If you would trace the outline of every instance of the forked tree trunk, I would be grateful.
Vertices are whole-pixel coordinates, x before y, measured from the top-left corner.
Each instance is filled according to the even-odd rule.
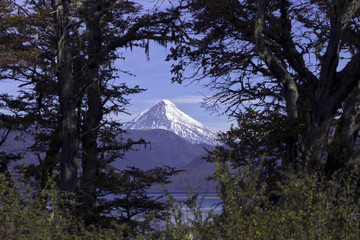
[[[338,9],[339,13],[331,17],[330,22],[330,32],[325,54],[321,58],[321,66],[320,75],[318,81],[314,81],[308,78],[310,85],[306,95],[309,106],[308,124],[308,129],[304,135],[304,147],[305,155],[303,158],[304,163],[307,164],[307,169],[310,174],[325,166],[328,151],[327,147],[329,140],[329,132],[334,120],[335,115],[337,111],[352,92],[355,87],[357,87],[360,79],[359,72],[359,62],[360,58],[359,54],[355,55],[347,64],[343,70],[339,72],[337,70],[339,63],[339,54],[342,44],[341,39],[342,35],[349,23],[356,13],[360,8],[359,1],[349,1],[348,4],[344,4]],[[352,138],[353,133],[345,133],[345,139]],[[346,112],[343,113],[344,121],[348,121]],[[354,146],[348,146],[350,149]],[[335,161],[342,161],[338,159]]]

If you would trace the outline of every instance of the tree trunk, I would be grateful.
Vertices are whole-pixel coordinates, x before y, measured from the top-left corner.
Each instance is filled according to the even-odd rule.
[[[343,112],[336,130],[333,142],[330,144],[329,155],[325,167],[326,174],[329,178],[337,171],[343,169],[349,161],[353,158],[355,143],[360,127],[360,91],[359,86],[352,91],[350,95],[346,100],[344,105]]]
[[[101,37],[100,20],[101,3],[94,1],[91,7],[90,13],[86,20],[88,39],[88,46],[87,53],[88,57],[87,72],[86,76],[87,80],[86,83],[87,87],[86,91],[87,95],[87,110],[83,125],[83,129],[84,133],[82,139],[83,152],[82,159],[82,165],[83,173],[81,181],[81,188],[83,196],[83,203],[89,211],[94,205],[97,196],[96,193],[96,182],[99,163],[97,151],[97,141],[100,122],[102,118],[101,91],[101,83],[99,78],[98,78],[100,66]]]
[[[351,19],[360,7],[356,1],[352,1],[351,3],[343,5],[339,10],[340,14],[331,16],[330,23],[331,26],[328,43],[325,54],[321,57],[321,68],[319,80],[311,83],[311,91],[308,95],[308,100],[310,108],[308,131],[306,134],[305,148],[310,154],[309,158],[308,169],[309,173],[312,173],[323,166],[325,158],[326,149],[328,142],[330,127],[337,111],[358,82],[357,71],[354,71],[348,76],[349,69],[354,70],[354,65],[357,69],[358,56],[354,56],[352,59],[341,72],[337,72],[339,61],[339,54],[341,47],[341,39],[343,31],[345,30]]]
[[[287,70],[285,66],[276,58],[272,54],[268,49],[264,40],[263,33],[265,26],[265,13],[267,2],[266,0],[260,0],[257,2],[258,6],[256,18],[254,37],[256,49],[257,49],[259,56],[264,62],[272,73],[278,79],[278,84],[284,91],[283,95],[285,100],[286,106],[287,121],[288,121],[290,127],[292,128],[296,127],[296,122],[298,118],[297,103],[298,99],[298,88],[294,80],[291,75]],[[289,136],[286,140],[286,152],[285,156],[283,160],[283,167],[286,168],[290,166],[295,164],[299,155],[297,152],[298,136]],[[287,4],[287,1],[282,1],[283,6]]]
[[[74,85],[72,71],[72,57],[70,45],[69,18],[68,6],[69,2],[65,0],[54,0],[53,2],[55,17],[55,29],[58,46],[57,50],[58,54],[58,89],[60,109],[60,137],[61,145],[60,168],[60,182],[59,184],[60,190],[70,192],[75,192],[77,185],[77,168],[78,170],[77,162],[78,138],[75,111],[75,102]]]
[[[61,148],[61,145],[59,137],[58,129],[54,129],[56,130],[50,135],[50,140],[49,147],[46,153],[46,155],[43,162],[43,166],[41,166],[41,172],[42,170],[41,176],[40,185],[43,190],[48,184],[49,178],[52,174],[58,162],[58,155]]]
[[[303,167],[306,167],[308,169],[308,173],[313,173],[321,168],[324,158],[324,156],[328,140],[329,134],[330,129],[333,117],[328,115],[322,111],[315,111],[311,118],[308,130],[305,136],[304,147],[305,152],[303,154]]]

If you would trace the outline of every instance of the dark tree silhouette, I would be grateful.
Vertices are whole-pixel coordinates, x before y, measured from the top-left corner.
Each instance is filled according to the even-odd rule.
[[[323,169],[329,176],[336,172],[352,166],[356,158],[354,154],[354,145],[359,129],[359,102],[358,98],[360,74],[359,65],[360,60],[359,47],[359,1],[291,1],[287,0],[275,1],[260,0],[256,1],[228,0],[223,1],[183,0],[177,10],[181,9],[183,19],[178,26],[182,31],[184,37],[182,43],[173,48],[168,58],[175,61],[172,70],[174,74],[173,81],[182,82],[187,79],[198,80],[210,79],[205,84],[216,93],[207,101],[227,105],[229,113],[237,117],[240,122],[246,121],[250,113],[268,118],[275,128],[267,127],[262,130],[263,137],[269,137],[279,142],[273,148],[278,150],[284,168],[291,166],[299,166],[306,167],[309,173]],[[259,133],[262,122],[258,126]],[[251,119],[256,122],[256,116]],[[239,145],[243,144],[241,137]],[[335,135],[331,130],[335,128]]]

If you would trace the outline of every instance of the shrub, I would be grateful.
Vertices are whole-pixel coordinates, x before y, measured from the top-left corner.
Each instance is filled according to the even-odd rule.
[[[25,239],[52,239],[56,240],[69,239],[121,239],[121,233],[122,227],[120,226],[116,229],[100,229],[94,226],[86,226],[75,218],[72,214],[59,207],[65,204],[69,206],[74,204],[68,200],[63,200],[71,198],[62,196],[55,189],[42,191],[38,194],[33,193],[32,190],[21,181],[19,181],[15,184],[7,177],[3,174],[0,174],[0,239],[18,240]]]
[[[184,208],[177,204],[173,204],[172,215],[166,222],[165,226],[156,234],[159,239],[307,239],[358,239],[360,235],[360,222],[357,184],[359,179],[356,172],[349,174],[341,184],[327,180],[318,174],[310,175],[299,173],[290,172],[283,173],[283,177],[273,183],[266,182],[265,178],[261,177],[261,166],[257,167],[246,166],[238,169],[238,171],[230,170],[227,164],[218,162],[215,177],[220,181],[219,188],[219,194],[222,201],[222,213],[218,215],[214,214],[204,216],[201,210],[201,205],[196,204],[196,195],[190,195],[186,210],[191,211],[192,218],[186,219],[183,214]]]
[[[175,239],[307,239],[358,239],[360,234],[359,197],[358,185],[359,177],[355,170],[347,175],[341,183],[332,180],[328,180],[319,174],[315,174],[310,176],[299,171],[295,173],[290,171],[280,174],[282,177],[274,181],[270,181],[262,176],[261,164],[242,166],[236,170],[230,169],[226,162],[217,162],[214,178],[219,181],[218,191],[222,204],[222,214],[208,213],[203,213],[199,194],[190,193],[187,200],[183,202],[176,200],[168,193],[168,214],[165,220],[156,226],[151,224],[156,222],[157,212],[145,214],[140,222],[144,224],[144,231],[140,232],[131,231],[131,226],[117,222],[112,222],[108,227],[82,224],[76,217],[76,205],[71,201],[72,197],[61,194],[53,186],[48,190],[35,194],[23,181],[18,181],[15,185],[6,175],[0,174],[0,239]]]

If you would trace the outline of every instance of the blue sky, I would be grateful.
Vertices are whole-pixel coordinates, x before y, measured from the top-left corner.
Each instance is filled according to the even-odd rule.
[[[121,74],[119,80],[125,82],[131,86],[138,84],[141,87],[147,89],[145,92],[131,96],[131,104],[128,109],[132,116],[124,115],[119,115],[118,118],[122,121],[129,121],[141,112],[150,107],[162,99],[167,99],[175,103],[178,108],[192,117],[216,131],[220,130],[225,131],[229,129],[231,124],[226,116],[219,116],[219,113],[214,113],[201,107],[201,103],[204,95],[209,95],[208,89],[204,88],[202,82],[189,84],[189,82],[183,84],[171,83],[171,75],[170,70],[171,62],[166,62],[165,59],[169,49],[152,42],[150,49],[150,60],[148,60],[143,49],[139,48],[128,49],[119,51],[125,57],[124,61],[118,61],[116,65],[123,70],[129,71],[136,76],[129,76],[125,74]]]

